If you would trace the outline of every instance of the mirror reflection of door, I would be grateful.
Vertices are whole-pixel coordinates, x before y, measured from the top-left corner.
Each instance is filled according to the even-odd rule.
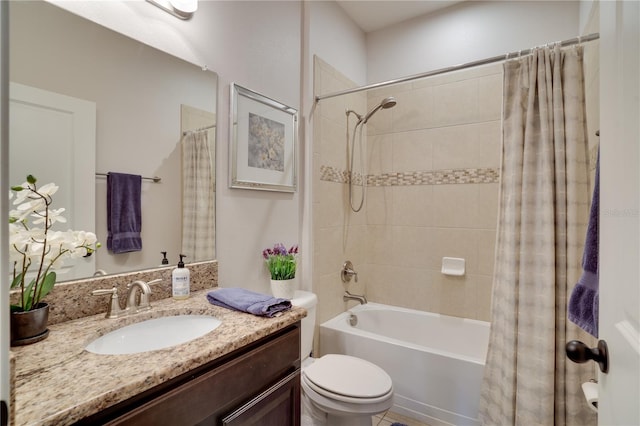
[[[31,174],[37,177],[39,186],[52,182],[60,187],[55,194],[52,208],[65,208],[63,215],[68,222],[54,225],[53,229],[62,230],[70,229],[91,231],[95,230],[95,197],[94,192],[96,116],[96,103],[12,82],[10,88],[10,185],[19,185],[26,181],[26,176]],[[68,280],[92,275],[95,270],[95,255],[87,258],[69,259],[58,272],[60,280]]]

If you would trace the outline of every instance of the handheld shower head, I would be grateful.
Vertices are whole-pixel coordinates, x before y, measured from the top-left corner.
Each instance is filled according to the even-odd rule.
[[[394,97],[388,97],[383,99],[380,103],[364,116],[360,121],[365,125],[369,119],[380,109],[386,109],[394,107],[398,103]]]

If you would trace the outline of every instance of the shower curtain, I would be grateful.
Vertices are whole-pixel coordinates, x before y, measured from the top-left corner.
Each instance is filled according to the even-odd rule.
[[[483,425],[546,425],[596,425],[596,415],[588,409],[581,390],[581,383],[595,377],[594,366],[573,364],[565,355],[565,342],[577,338],[590,343],[589,337],[567,320],[568,297],[580,274],[580,265],[589,209],[588,168],[583,75],[582,46],[563,50],[557,47],[536,49],[531,55],[504,63],[503,145],[499,215],[490,338],[480,403],[480,418]]]
[[[214,180],[212,172],[212,165],[207,130],[187,132],[182,141],[183,181],[182,234],[182,254],[186,255],[190,262],[211,259],[215,258],[215,205]]]

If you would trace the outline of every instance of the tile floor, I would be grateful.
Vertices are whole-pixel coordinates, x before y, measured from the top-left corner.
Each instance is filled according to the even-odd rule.
[[[390,426],[392,423],[397,422],[404,424],[408,426],[430,426],[426,424],[421,422],[401,415],[396,413],[388,412],[383,414],[377,415],[372,417],[372,426]]]

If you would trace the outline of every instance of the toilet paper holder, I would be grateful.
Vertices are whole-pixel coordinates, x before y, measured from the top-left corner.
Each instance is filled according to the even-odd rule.
[[[588,405],[591,410],[597,413],[598,411],[598,384],[592,380],[588,382],[582,383],[581,387],[586,401]]]

